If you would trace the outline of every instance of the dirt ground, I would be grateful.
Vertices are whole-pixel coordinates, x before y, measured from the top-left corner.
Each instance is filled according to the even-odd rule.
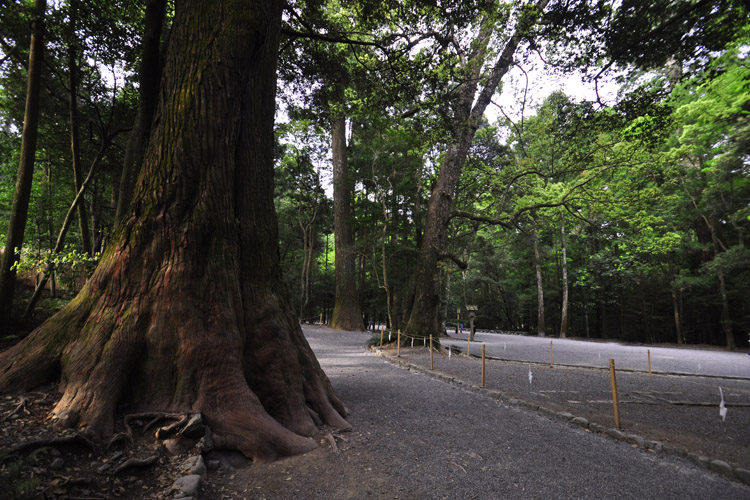
[[[132,416],[122,412],[116,425],[116,439],[107,443],[94,443],[73,431],[57,431],[46,419],[60,396],[53,386],[42,390],[18,396],[0,396],[0,499],[40,498],[45,499],[89,499],[118,498],[131,499],[170,498],[176,490],[172,486],[175,479],[185,474],[183,462],[190,456],[198,453],[196,438],[157,439],[154,434],[157,429],[178,421],[180,417],[161,415],[148,415]],[[132,440],[126,434],[132,434]]]

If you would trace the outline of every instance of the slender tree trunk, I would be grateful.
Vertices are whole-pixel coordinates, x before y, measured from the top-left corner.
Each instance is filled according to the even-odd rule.
[[[423,236],[414,273],[411,306],[405,331],[411,335],[428,336],[438,331],[439,288],[437,266],[445,247],[453,197],[461,171],[476,132],[480,125],[484,113],[499,85],[501,80],[513,63],[513,57],[522,39],[534,25],[549,0],[539,0],[534,8],[527,9],[518,21],[516,30],[508,40],[488,74],[483,78],[482,70],[488,54],[488,47],[495,28],[495,19],[488,15],[482,22],[477,37],[474,41],[463,65],[463,82],[456,91],[452,107],[455,131],[442,163],[428,203]]]
[[[84,196],[86,188],[92,180],[96,167],[115,136],[102,138],[102,143],[92,162],[86,177],[82,182],[72,203],[67,213],[51,254],[54,256],[60,253],[64,248],[66,235],[73,221],[74,216],[81,203],[84,203]],[[54,276],[55,268],[54,261],[50,261],[42,274],[42,278],[35,288],[34,292],[25,309],[22,319],[24,323],[30,319],[36,305],[50,277]]]
[[[383,214],[383,223],[381,235],[381,265],[383,280],[383,286],[386,296],[386,300],[387,318],[389,326],[393,324],[392,303],[392,299],[388,273],[387,248],[387,241],[388,219],[387,206],[384,198],[382,202]]]
[[[729,305],[729,300],[726,285],[726,278],[723,270],[719,269],[717,272],[717,276],[719,283],[719,292],[721,299],[722,307],[720,323],[725,337],[725,342],[727,350],[734,351],[736,347]],[[726,251],[726,248],[720,240],[716,230],[716,221],[712,218],[702,216],[710,230],[714,253],[714,257],[720,253],[723,247]]]
[[[538,235],[536,229],[534,229],[533,241],[536,275],[537,301],[537,332],[540,337],[545,337],[546,335],[545,315],[544,306],[543,281]]]
[[[20,256],[15,252],[23,247],[34,169],[39,113],[41,70],[44,46],[44,19],[46,8],[46,0],[35,0],[27,81],[27,90],[19,167],[5,246],[0,273],[0,333],[9,325],[11,315],[17,274],[13,268]]]
[[[273,201],[273,160],[276,71],[281,21],[281,3],[270,0],[229,0],[213,2],[187,1],[178,2],[160,97],[158,125],[154,128],[129,213],[118,227],[97,268],[76,299],[14,347],[0,354],[0,392],[21,391],[60,377],[63,395],[50,415],[61,426],[77,426],[97,440],[112,434],[116,408],[123,402],[135,411],[201,412],[218,448],[236,449],[258,461],[314,449],[318,425],[348,428],[342,406],[308,345],[286,297],[280,271],[277,222]]]
[[[567,253],[565,231],[565,222],[563,217],[561,223],[561,242],[562,264],[562,300],[561,313],[560,338],[566,338],[567,334],[568,318],[568,303],[569,297],[568,278],[567,257]]]
[[[601,296],[602,296],[600,308],[601,320],[601,338],[608,339],[609,337],[609,333],[608,329],[609,325],[608,316],[608,310],[606,296],[606,287],[603,286],[601,290]]]
[[[737,349],[735,341],[729,306],[729,301],[727,292],[725,275],[723,271],[719,271],[717,276],[719,281],[719,290],[722,302],[721,324],[725,337],[726,346],[727,350],[733,351]]]
[[[310,279],[314,246],[314,231],[318,210],[318,200],[316,195],[312,209],[312,214],[306,213],[311,209],[305,210],[302,204],[302,191],[303,187],[300,182],[300,198],[298,202],[298,221],[303,239],[303,263],[300,278],[300,305],[299,316],[304,321],[307,316],[307,308],[309,303],[310,283]],[[306,216],[309,216],[309,220],[305,220]]]
[[[104,202],[103,201],[100,188],[100,183],[96,177],[93,181],[92,190],[92,208],[91,225],[93,241],[92,250],[94,254],[101,252],[103,246],[103,234],[104,234],[102,225],[103,219],[102,215]]]
[[[589,309],[587,301],[585,299],[585,295],[584,297],[583,306],[584,310],[584,314],[585,328],[586,338],[591,338],[591,334],[589,320]]]
[[[415,174],[415,182],[416,192],[414,197],[413,216],[414,232],[416,247],[420,248],[422,244],[422,237],[423,233],[422,222],[422,193],[424,189],[422,183],[422,174],[423,166],[422,162],[417,162],[417,168]]]
[[[680,314],[679,307],[679,302],[676,290],[672,290],[671,295],[672,299],[673,311],[676,333],[677,340],[677,344],[684,344],[682,335]]]
[[[349,178],[346,144],[346,118],[342,113],[332,119],[333,186],[334,190],[334,227],[336,295],[330,326],[333,328],[354,331],[364,330],[361,307],[356,285],[356,264],[352,223],[351,196],[351,184]]]
[[[71,0],[69,12],[71,38],[68,49],[68,64],[69,68],[68,79],[70,97],[69,102],[70,140],[73,174],[76,191],[80,190],[83,183],[83,174],[81,166],[81,161],[79,133],[78,102],[77,90],[78,86],[77,43],[76,25],[77,17],[77,0]],[[82,247],[85,254],[89,256],[93,256],[92,242],[89,230],[87,209],[85,199],[78,204],[78,218]]]
[[[387,322],[390,328],[393,324],[392,303],[392,294],[389,279],[388,268],[387,245],[388,239],[389,219],[388,206],[386,194],[380,185],[376,185],[377,196],[380,201],[383,218],[381,226],[380,244],[380,249],[381,255],[380,262],[382,277],[382,285],[378,286],[384,289],[386,301],[386,308]],[[376,180],[375,171],[375,161],[373,161],[372,168],[372,178]],[[375,255],[374,247],[373,249],[373,255]]]
[[[119,186],[119,191],[115,215],[115,226],[122,220],[132,199],[134,189],[143,159],[144,154],[151,132],[151,127],[158,100],[159,83],[161,78],[162,68],[160,53],[160,42],[165,11],[166,0],[147,0],[144,18],[144,30],[142,46],[142,55],[139,73],[139,104],[134,125],[128,140]]]

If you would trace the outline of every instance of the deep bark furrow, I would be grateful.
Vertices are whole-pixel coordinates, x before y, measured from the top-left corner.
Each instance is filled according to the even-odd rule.
[[[142,411],[201,412],[214,431],[217,444],[237,449],[252,458],[265,459],[307,451],[316,445],[309,437],[318,429],[307,407],[318,413],[323,424],[345,428],[344,411],[303,336],[284,294],[278,259],[278,231],[273,205],[273,126],[276,58],[281,17],[277,2],[228,0],[219,4],[193,1],[183,2],[176,11],[171,49],[167,57],[158,111],[129,214],[120,225],[92,278],[70,305],[15,348],[0,355],[0,390],[19,389],[23,376],[35,381],[45,378],[26,360],[60,366],[65,393],[53,412],[63,425],[84,425],[98,439],[111,434],[116,405],[123,401]],[[21,364],[15,369],[10,356],[21,355]],[[24,356],[29,346],[37,351]],[[224,18],[217,20],[217,7]]]

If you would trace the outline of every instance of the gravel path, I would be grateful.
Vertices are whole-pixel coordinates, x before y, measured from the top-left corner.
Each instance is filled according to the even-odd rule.
[[[486,353],[489,357],[545,363],[550,362],[550,343],[553,343],[553,358],[556,365],[564,364],[585,367],[608,367],[608,358],[614,358],[618,369],[648,371],[648,352],[650,351],[653,373],[685,373],[730,378],[743,378],[750,381],[750,358],[746,351],[730,352],[715,347],[677,346],[673,347],[630,344],[610,340],[592,339],[565,339],[501,333],[477,332],[473,343],[476,347],[480,343],[486,344]],[[467,345],[465,332],[458,341],[453,332],[449,332],[452,338],[441,338],[444,345],[455,345],[465,350]]]
[[[550,499],[607,498],[750,499],[750,487],[720,477],[686,460],[639,448],[538,412],[533,412],[390,363],[367,351],[364,345],[370,334],[338,332],[316,327],[305,327],[305,334],[339,396],[349,408],[354,431],[337,438],[338,452],[325,443],[311,453],[269,464],[242,466],[229,472],[212,472],[202,498],[313,499],[350,499],[373,498],[408,499],[490,499],[507,498]]]
[[[661,443],[680,457],[692,453],[695,461],[702,456],[724,461],[736,468],[750,470],[750,381],[743,379],[696,376],[679,376],[617,370],[616,374],[621,426],[623,432]],[[610,374],[608,369],[549,366],[549,358],[545,364],[488,360],[485,369],[485,386],[491,395],[504,401],[521,400],[528,407],[538,406],[584,418],[589,422],[608,428],[615,428]],[[396,358],[396,349],[386,347],[383,352],[391,361],[412,366],[462,385],[481,386],[481,360],[464,356],[450,356],[435,353],[433,361],[434,370],[430,371],[429,351],[425,348],[401,348],[401,358]],[[723,395],[727,412],[723,421],[720,416],[719,405]],[[473,344],[472,353],[481,352],[481,345]],[[750,471],[745,479],[750,483]],[[633,437],[632,442],[642,443]]]

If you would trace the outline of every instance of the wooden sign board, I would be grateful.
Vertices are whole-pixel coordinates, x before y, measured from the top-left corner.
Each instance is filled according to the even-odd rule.
[[[467,311],[478,311],[478,306],[476,305],[467,305],[466,307]]]

